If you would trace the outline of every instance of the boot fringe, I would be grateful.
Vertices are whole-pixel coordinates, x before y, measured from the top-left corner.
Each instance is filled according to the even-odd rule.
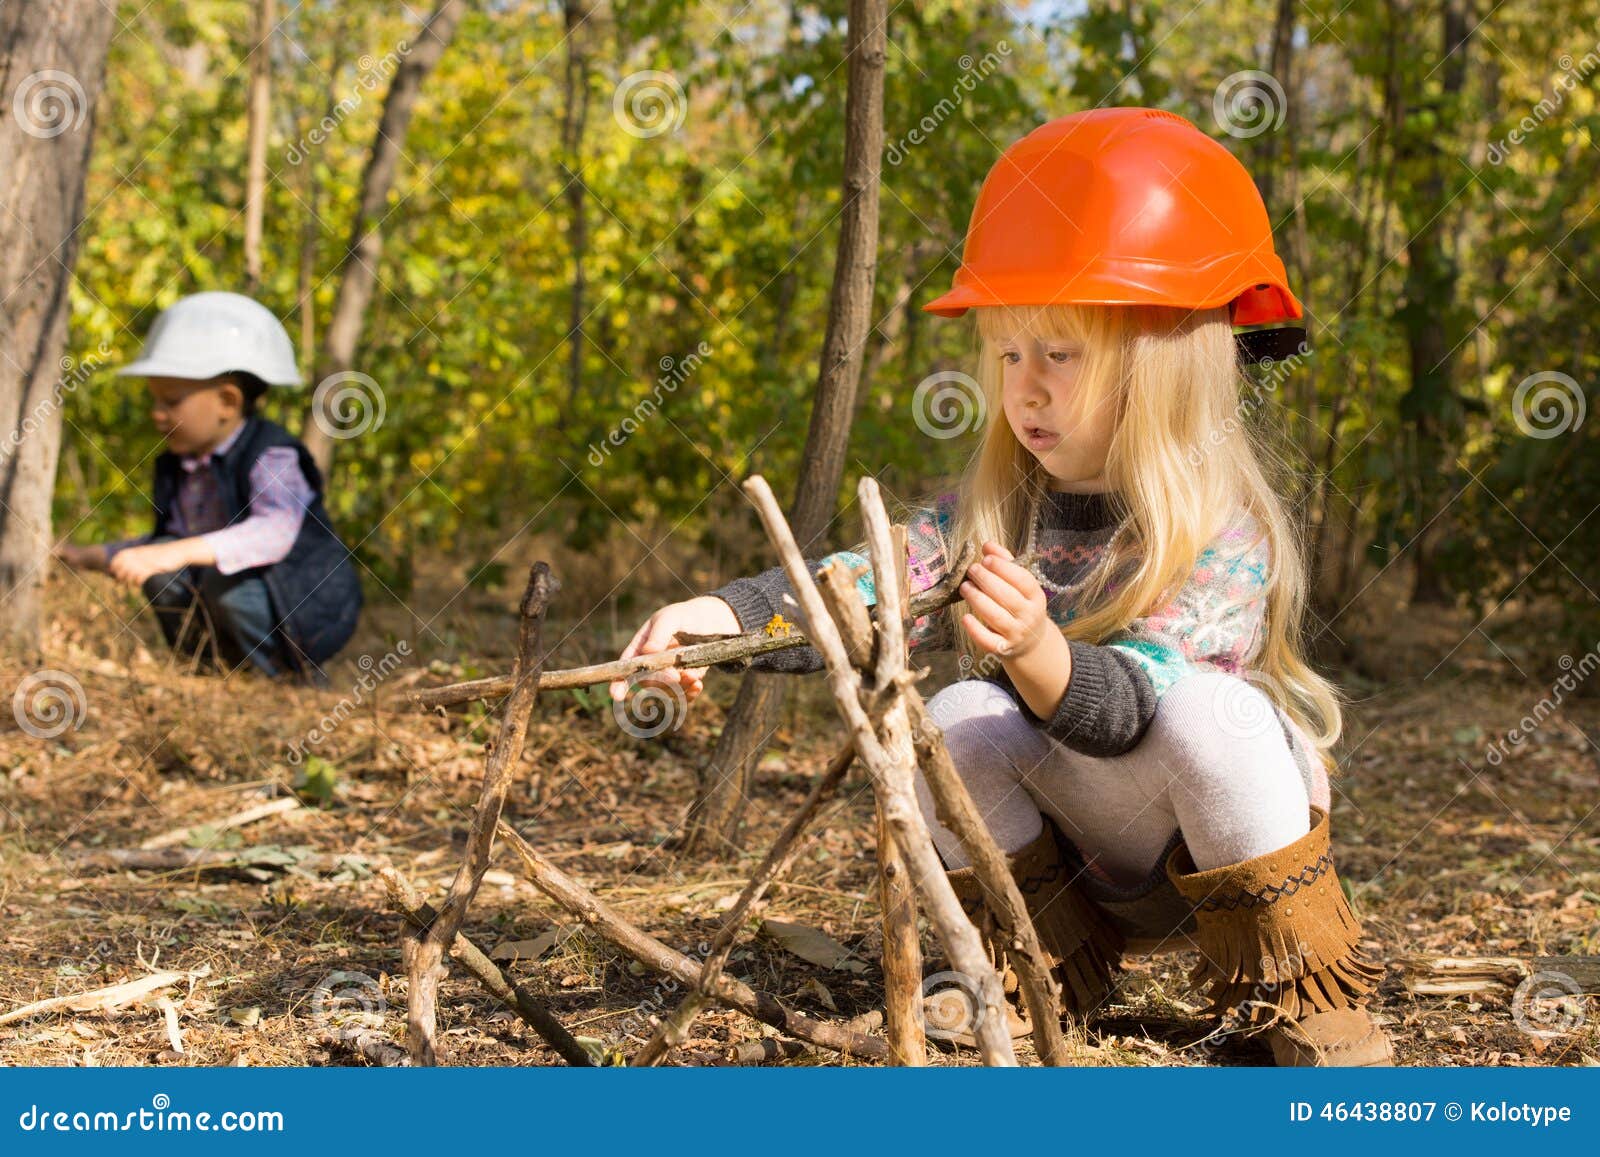
[[[1207,1012],[1221,1014],[1243,1005],[1244,1020],[1262,1027],[1281,1015],[1293,1020],[1316,1013],[1361,1005],[1383,979],[1386,969],[1359,946],[1361,927],[1340,886],[1328,848],[1326,814],[1314,808],[1312,830],[1294,845],[1241,864],[1196,873],[1184,847],[1173,852],[1168,871],[1183,893],[1195,902],[1200,962],[1190,971],[1190,979],[1208,1002]]]

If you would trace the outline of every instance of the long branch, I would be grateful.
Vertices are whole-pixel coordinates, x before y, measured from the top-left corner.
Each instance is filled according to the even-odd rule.
[[[594,686],[669,667],[690,669],[754,658],[768,653],[810,645],[812,640],[796,629],[781,635],[770,635],[763,629],[708,642],[702,642],[638,657],[575,668],[542,672],[538,683],[541,691]],[[428,710],[501,696],[510,691],[515,681],[511,675],[499,675],[408,693],[407,700],[418,710]],[[910,598],[910,616],[914,619],[945,608],[960,600],[959,587],[977,552],[969,543],[958,555],[956,564],[940,583]],[[1036,556],[1030,555],[1019,561],[1028,566]]]

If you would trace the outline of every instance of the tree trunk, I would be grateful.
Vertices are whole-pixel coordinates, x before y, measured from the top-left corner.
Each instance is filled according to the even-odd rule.
[[[103,86],[108,47],[115,24],[114,8],[93,0],[0,4],[0,206],[0,408],[0,633],[0,640],[32,652],[38,643],[41,582],[51,543],[51,503],[60,444],[62,394],[90,369],[80,366],[63,381],[63,355],[70,309],[69,295],[78,248],[98,96]]]
[[[276,24],[276,0],[257,0],[255,27],[250,57],[250,83],[248,103],[248,135],[244,249],[247,294],[256,294],[262,279],[263,267],[261,254],[266,184],[266,159],[270,118],[271,59],[270,44]]]
[[[1403,307],[1398,314],[1408,345],[1410,385],[1400,404],[1401,418],[1409,424],[1414,455],[1410,463],[1418,531],[1412,543],[1414,566],[1413,603],[1443,604],[1450,600],[1437,559],[1437,549],[1449,526],[1447,513],[1435,508],[1445,502],[1462,414],[1454,383],[1459,322],[1456,301],[1459,270],[1453,251],[1446,176],[1454,174],[1458,160],[1447,152],[1458,125],[1456,110],[1466,75],[1467,42],[1473,31],[1468,0],[1446,0],[1442,7],[1441,99],[1436,103],[1436,127],[1426,131],[1408,127],[1401,141],[1402,155],[1420,170],[1413,197],[1405,199],[1409,230]]]
[[[360,200],[339,272],[339,285],[331,318],[326,329],[322,354],[315,377],[319,383],[352,369],[368,309],[375,290],[382,249],[381,225],[387,215],[386,204],[403,152],[406,136],[423,81],[436,65],[448,45],[467,6],[465,0],[440,0],[413,43],[401,45],[406,53],[391,83],[362,180]],[[302,439],[326,479],[331,465],[335,437],[349,436],[322,397],[314,396],[303,425]]]
[[[564,4],[566,57],[564,75],[561,166],[567,179],[563,194],[568,206],[568,241],[574,268],[569,310],[567,386],[569,406],[575,403],[582,392],[583,377],[587,242],[588,238],[586,185],[582,175],[582,151],[589,101],[589,40],[592,33],[590,23],[598,5],[590,0],[567,0]]]
[[[836,508],[871,318],[878,243],[880,171],[883,148],[883,93],[887,11],[886,0],[850,0],[847,41],[848,79],[842,213],[826,330],[800,479],[788,520],[802,552],[818,547],[829,529]],[[694,854],[715,856],[738,843],[753,768],[777,724],[783,701],[783,688],[774,678],[751,674],[742,689],[709,763],[691,812],[683,847]]]

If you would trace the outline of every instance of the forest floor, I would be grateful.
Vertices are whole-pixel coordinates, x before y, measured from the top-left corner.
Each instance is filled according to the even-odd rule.
[[[322,1038],[330,991],[362,1001],[395,1041],[404,1041],[404,982],[395,917],[371,869],[388,862],[437,901],[448,884],[464,839],[495,719],[481,708],[444,717],[405,713],[400,691],[505,669],[516,591],[472,591],[451,613],[474,634],[430,635],[371,695],[360,682],[416,625],[401,609],[374,608],[326,691],[184,672],[174,665],[130,597],[101,579],[54,578],[41,666],[71,673],[81,688],[66,731],[39,739],[0,715],[0,1011],[140,977],[152,967],[198,973],[168,990],[176,1019],[152,1003],[109,1012],[54,1012],[0,1027],[0,1063],[15,1065],[347,1065],[367,1062]],[[1559,637],[1557,608],[1505,608],[1480,627],[1464,612],[1411,610],[1382,582],[1336,628],[1355,658],[1339,680],[1352,699],[1334,795],[1333,842],[1372,950],[1391,967],[1374,1004],[1406,1065],[1575,1065],[1600,1063],[1600,1004],[1594,996],[1524,1003],[1506,986],[1452,997],[1408,991],[1402,960],[1415,955],[1513,957],[1600,954],[1600,740],[1600,687],[1582,686],[1494,766],[1488,747],[1555,694],[1565,667],[1595,645]],[[618,729],[605,702],[564,691],[539,702],[505,814],[537,847],[643,928],[686,953],[707,939],[841,737],[818,679],[797,681],[784,726],[760,768],[743,854],[716,862],[690,859],[671,847],[737,681],[717,676],[683,729],[661,741],[637,741]],[[788,875],[756,910],[729,971],[810,1015],[841,1020],[882,1007],[870,790],[855,770]],[[500,849],[464,929],[578,1033],[631,1053],[644,1017],[682,994],[569,921],[522,878],[511,854]],[[1271,1058],[1257,1038],[1211,1044],[1184,980],[1190,957],[1131,958],[1112,1007],[1075,1040],[1087,1065],[1263,1064]],[[456,966],[441,990],[440,1021],[446,1064],[543,1066],[560,1060]],[[76,850],[126,848],[189,826],[191,846],[277,849],[286,866],[245,870],[89,871],[73,867]],[[545,637],[561,641],[551,665],[571,666],[612,656],[629,631],[582,619],[559,599]],[[733,1045],[771,1034],[743,1015],[714,1008],[697,1019],[679,1063],[720,1064]],[[756,928],[768,919],[825,932],[849,951],[832,968],[805,962]],[[305,804],[225,834],[205,825],[294,790]],[[304,849],[351,857],[333,874],[293,865]],[[930,1064],[974,1064],[975,1053],[930,1045]],[[926,967],[935,969],[941,952],[925,927]],[[341,716],[318,742],[309,737],[324,716]],[[835,1063],[818,1051],[787,1063]],[[6,694],[30,671],[5,673]]]

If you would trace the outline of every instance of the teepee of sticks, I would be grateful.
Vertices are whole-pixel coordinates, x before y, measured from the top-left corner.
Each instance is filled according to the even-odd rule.
[[[402,948],[408,976],[408,1053],[413,1064],[437,1064],[436,1003],[445,955],[451,955],[573,1065],[593,1064],[593,1058],[540,1001],[507,979],[459,930],[490,861],[496,835],[511,847],[532,886],[631,958],[688,986],[683,1002],[660,1018],[649,1041],[629,1061],[650,1066],[668,1059],[701,1009],[713,1001],[735,1009],[804,1044],[866,1059],[913,1066],[925,1062],[922,966],[915,920],[919,907],[928,915],[948,958],[973,998],[971,1029],[985,1064],[1015,1066],[1002,982],[974,925],[959,905],[917,802],[914,785],[919,766],[936,802],[940,821],[958,836],[996,911],[1034,1028],[1037,1052],[1046,1065],[1070,1063],[1058,1015],[1060,990],[1006,861],[979,815],[915,686],[922,673],[908,666],[906,621],[950,602],[973,555],[963,551],[948,581],[912,600],[906,591],[906,529],[891,525],[875,480],[863,478],[858,491],[878,593],[876,607],[867,608],[854,591],[856,576],[831,563],[813,578],[769,485],[758,475],[744,484],[793,588],[803,633],[774,638],[762,632],[690,645],[628,662],[545,673],[539,647],[541,623],[556,585],[545,563],[534,564],[521,606],[518,651],[511,674],[412,694],[415,706],[429,708],[507,694],[462,860],[446,897],[437,911],[392,869],[383,872],[392,905],[403,915]],[[640,671],[723,662],[809,642],[825,661],[828,682],[848,738],[780,834],[724,920],[704,961],[695,961],[648,935],[559,868],[500,818],[511,774],[521,754],[528,720],[540,689],[599,684]],[[852,1024],[816,1020],[726,974],[724,970],[748,911],[791,864],[800,836],[855,760],[866,768],[876,797],[887,1040]]]

